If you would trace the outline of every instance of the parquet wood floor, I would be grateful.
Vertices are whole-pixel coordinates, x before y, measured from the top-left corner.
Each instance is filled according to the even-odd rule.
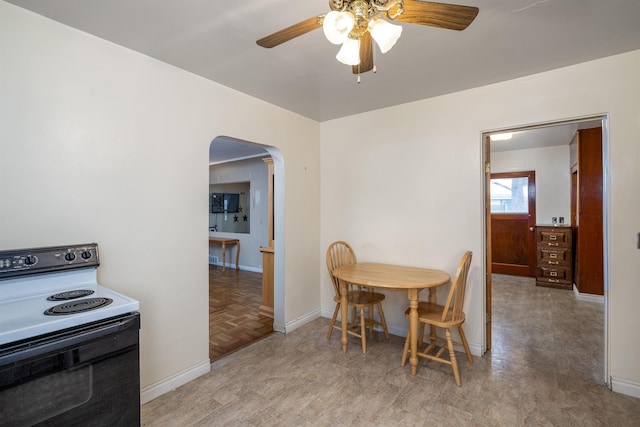
[[[209,265],[209,357],[212,362],[259,339],[272,333],[273,319],[259,315],[259,309],[261,301],[262,274],[258,273],[232,269],[227,268],[223,273],[221,267]]]

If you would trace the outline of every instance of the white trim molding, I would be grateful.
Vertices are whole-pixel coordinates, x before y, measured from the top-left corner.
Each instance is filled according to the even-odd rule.
[[[208,359],[193,366],[149,386],[145,387],[141,390],[141,405],[146,403],[187,383],[211,371],[211,364],[209,359]]]
[[[577,288],[574,283],[573,289],[574,295],[575,296],[577,300],[582,301],[589,302],[593,302],[597,303],[604,304],[605,300],[604,296],[602,295],[598,295],[583,293],[579,292]]]
[[[611,387],[612,391],[618,393],[623,394],[637,398],[640,398],[640,383],[635,382],[620,378],[611,377]]]
[[[284,331],[285,333],[289,333],[302,326],[322,316],[320,310],[315,310],[313,311],[285,324]],[[274,328],[275,330],[275,325]]]

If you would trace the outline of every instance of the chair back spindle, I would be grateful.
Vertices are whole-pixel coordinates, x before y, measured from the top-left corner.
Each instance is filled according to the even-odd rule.
[[[351,246],[346,242],[342,241],[337,241],[328,246],[326,258],[327,266],[336,296],[340,296],[339,281],[333,274],[334,270],[343,265],[357,263],[357,261],[355,253]]]
[[[460,262],[450,288],[446,303],[445,304],[441,319],[444,323],[449,313],[449,310],[452,310],[452,320],[455,321],[460,320],[464,316],[463,307],[466,290],[467,277],[469,272],[472,255],[472,251],[466,251]]]

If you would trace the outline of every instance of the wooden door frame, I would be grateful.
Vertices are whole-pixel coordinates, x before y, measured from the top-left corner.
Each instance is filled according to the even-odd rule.
[[[484,198],[485,202],[484,217],[485,231],[484,235],[485,243],[484,247],[485,265],[485,289],[486,297],[484,303],[485,307],[483,312],[484,316],[483,329],[486,338],[484,343],[485,347],[484,351],[488,351],[492,349],[492,263],[491,226],[490,198],[491,164],[490,147],[491,143],[489,135],[485,135],[484,138],[483,162],[484,166]]]

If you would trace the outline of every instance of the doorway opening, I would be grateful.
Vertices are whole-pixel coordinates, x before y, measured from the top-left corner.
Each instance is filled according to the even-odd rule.
[[[281,331],[284,318],[284,295],[282,283],[284,268],[281,246],[275,251],[274,242],[283,242],[284,170],[282,157],[276,148],[220,135],[211,142],[209,156],[209,191],[208,198],[209,220],[209,355],[211,362],[250,344],[275,331]],[[265,264],[263,253],[266,248],[269,253],[268,265]]]
[[[494,300],[500,305],[518,296],[494,295],[505,290],[517,290],[516,295],[523,290],[517,286],[527,286],[539,295],[551,298],[519,303],[508,307],[525,317],[532,304],[550,304],[561,299],[571,304],[594,304],[590,321],[596,328],[598,348],[589,350],[597,364],[595,378],[608,384],[609,361],[607,328],[609,309],[607,296],[610,284],[608,275],[609,219],[609,183],[610,169],[608,160],[609,144],[607,128],[607,116],[598,116],[483,132],[482,136],[484,176],[483,190],[485,199],[484,220],[485,262],[484,335],[483,352],[494,350],[494,354],[501,350],[495,346],[510,333],[501,329],[495,330],[505,311],[493,306]],[[493,174],[510,172],[532,170],[536,172],[536,222],[529,232],[536,238],[531,254],[535,254],[536,264],[533,277],[519,277],[504,271],[495,272],[492,247],[491,180]],[[573,173],[579,168],[576,149],[580,144],[594,148],[601,181],[591,183],[590,191],[601,194],[599,200],[586,197],[582,202],[578,199],[576,208],[576,187],[581,179]],[[561,259],[554,252],[552,260],[544,256],[547,251],[540,251],[539,232],[545,226],[554,227],[573,238]],[[600,265],[600,291],[595,291],[579,281],[571,274],[581,269],[576,263],[585,252],[590,252],[591,260],[581,264]],[[580,229],[595,221],[601,233],[600,241],[584,244],[584,238],[580,239]],[[565,277],[570,277],[569,291],[553,284],[560,272]],[[542,353],[553,346],[548,341],[539,343],[535,351]],[[563,327],[562,322],[570,320],[555,313],[557,323],[551,324],[550,328]],[[588,132],[597,134],[598,144],[586,141]],[[524,332],[534,342],[541,331]],[[494,140],[491,135],[506,135],[511,139]],[[548,357],[549,362],[561,364],[568,362]],[[588,332],[577,327],[575,333],[579,335]],[[584,220],[571,218],[577,212]],[[596,251],[590,251],[586,247],[595,245]],[[555,265],[543,266],[544,261]],[[557,253],[563,250],[554,246]],[[581,241],[583,246],[576,250]],[[494,280],[499,286],[493,287]],[[581,338],[574,335],[572,340]],[[550,243],[556,246],[557,240]],[[584,174],[588,173],[585,165]]]

